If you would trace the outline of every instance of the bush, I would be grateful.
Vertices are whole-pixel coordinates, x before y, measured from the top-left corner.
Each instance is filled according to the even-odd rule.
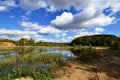
[[[119,50],[120,49],[120,45],[119,42],[112,42],[111,46],[110,44],[110,49]]]
[[[101,54],[96,52],[95,48],[91,47],[82,47],[78,49],[75,49],[71,50],[77,57],[77,59],[83,62],[89,62],[99,58],[102,56]]]

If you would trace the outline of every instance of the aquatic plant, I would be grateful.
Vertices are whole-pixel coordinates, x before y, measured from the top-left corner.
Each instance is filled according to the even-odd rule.
[[[54,78],[55,75],[53,73],[62,65],[62,61],[64,60],[63,56],[59,54],[45,53],[38,53],[30,52],[32,53],[28,53],[20,54],[16,55],[16,57],[11,57],[7,59],[3,60],[0,61],[0,79],[3,80],[9,80],[21,77],[25,77],[29,76],[36,80],[47,80],[45,79],[50,80],[53,78]]]

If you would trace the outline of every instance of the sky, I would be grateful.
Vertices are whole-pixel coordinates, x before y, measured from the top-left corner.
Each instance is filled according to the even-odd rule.
[[[18,40],[22,38],[26,38],[30,39],[31,38],[35,40],[36,41],[41,41],[60,42],[70,42],[74,39],[81,36],[89,35],[106,34],[110,34],[118,36],[120,35],[120,0],[0,0],[0,39],[7,39]]]

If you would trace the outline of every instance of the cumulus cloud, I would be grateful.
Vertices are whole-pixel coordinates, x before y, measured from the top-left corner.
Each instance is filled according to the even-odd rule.
[[[88,12],[84,12],[84,11],[81,13],[77,13],[79,14],[72,15],[72,13],[68,12],[70,13],[64,12],[61,16],[57,16],[56,19],[55,19],[51,21],[51,25],[59,29],[87,29],[94,26],[106,26],[111,24],[115,21],[115,17],[106,16],[102,13],[97,14],[98,12],[97,11],[93,11],[93,12],[89,14]]]
[[[55,27],[48,26],[46,27],[44,27],[39,30],[39,33],[42,34],[47,34],[45,35],[52,34],[56,34],[60,33],[60,30],[53,28]]]
[[[26,30],[37,30],[43,27],[38,24],[38,23],[26,22],[25,23],[24,21],[19,24]]]
[[[4,29],[0,29],[0,38],[4,38],[13,39],[17,39],[17,40],[24,37],[29,38],[34,35],[36,35],[38,34],[34,31],[29,31],[15,30],[10,30]]]
[[[100,34],[105,31],[104,30],[104,29],[100,27],[95,27],[94,30],[90,31],[84,30],[82,32],[82,30],[78,32],[76,32],[73,36],[69,37],[72,39],[83,36],[90,35],[95,35]]]
[[[6,0],[2,2],[2,5],[9,7],[17,7],[19,5],[16,5],[15,0]]]
[[[37,33],[33,31],[34,32],[30,31],[26,31],[16,30],[12,30],[0,29],[0,34],[7,35],[33,35]]]
[[[17,6],[14,0],[2,0],[4,1],[0,1],[0,12],[5,11],[12,7],[17,7],[18,5]]]
[[[81,23],[78,23],[79,28],[89,28],[95,26],[105,26],[109,25],[113,23],[115,19],[115,17],[112,17],[106,16],[103,14],[102,14],[98,16],[97,17],[86,20]],[[76,26],[77,26],[77,25],[76,24]]]
[[[39,23],[26,22],[21,22],[21,26],[26,30],[39,32],[37,33],[42,34],[48,35],[60,33],[60,30],[57,29],[53,27],[49,26],[44,26],[37,24]]]
[[[57,38],[62,38],[59,40],[64,41],[76,38],[77,37],[87,35],[99,34],[103,32],[105,28],[100,26],[106,26],[114,23],[117,19],[114,14],[115,14],[120,11],[120,1],[118,0],[18,0],[20,2],[16,5],[15,1],[17,0],[3,0],[1,1],[0,2],[0,12],[5,11],[8,9],[11,9],[11,7],[16,7],[18,6],[25,10],[26,12],[25,16],[21,16],[22,22],[19,24],[23,27],[24,31],[20,31],[10,30],[12,31],[1,29],[0,32],[1,35],[9,35],[5,37],[12,36],[14,36],[13,33],[20,33],[17,35],[20,35],[24,37],[30,37],[28,36],[32,34],[28,34],[26,33],[32,32],[36,32],[33,34],[37,37],[39,37],[38,33],[39,34],[52,35]],[[62,10],[60,11],[66,11],[68,12],[64,12],[60,15],[58,15],[51,21],[49,22],[52,24],[45,25],[41,25],[37,23],[30,22],[27,20],[29,20],[27,16],[28,15],[33,13],[31,12],[37,10],[41,9],[41,8],[46,10],[48,13],[48,11],[51,12]],[[72,30],[81,30],[84,29],[84,31],[74,32],[72,36],[67,35],[66,33],[62,33],[61,31]],[[71,6],[75,9],[75,13],[70,12]],[[105,14],[105,12],[104,12],[106,9],[111,12],[109,14]],[[86,31],[89,29],[93,29],[94,27],[94,30],[92,31]],[[5,30],[5,34],[1,33]],[[25,22],[25,21],[27,21],[29,22]],[[22,34],[24,33],[25,35]],[[11,35],[10,33],[11,31]],[[2,36],[4,37],[6,36]]]
[[[72,13],[68,12],[69,13],[65,12],[60,16],[57,16],[56,19],[51,21],[52,26],[54,26],[60,28],[65,28],[65,26],[66,26],[73,21],[73,17]]]
[[[84,0],[51,0],[48,2],[52,2],[52,3],[56,8],[61,9],[70,9],[70,6],[74,6],[77,11],[78,9],[78,11],[82,9],[85,9],[92,6],[96,6],[94,7],[97,8],[100,10],[102,10],[109,7],[112,7],[112,11],[115,12],[119,11],[120,9],[120,1],[118,0],[103,0],[105,1],[101,0],[88,0],[90,1],[86,0],[88,1]]]
[[[112,24],[115,20],[116,22],[116,17],[115,19],[114,15],[113,16],[109,15],[105,15],[103,12],[105,9],[111,7],[110,9],[112,14],[113,14],[114,14],[119,11],[120,11],[120,1],[118,0],[112,1],[114,0],[104,0],[106,1],[92,0],[87,1],[83,0],[68,0],[70,1],[66,0],[56,0],[52,1],[55,5],[62,9],[66,9],[70,8],[71,5],[75,7],[76,10],[82,10],[82,12],[78,12],[77,14],[71,15],[73,16],[72,19],[68,17],[68,13],[67,12],[62,12],[64,13],[61,15],[56,17],[56,20],[55,18],[52,22],[51,20],[51,25],[59,29],[86,29],[96,26],[106,26]],[[62,15],[66,13],[66,15],[64,15],[64,18]],[[69,13],[70,15],[70,12]],[[69,18],[66,18],[67,17]]]
[[[90,1],[80,0],[49,0],[59,9],[70,9],[70,6],[74,6],[76,9],[80,9],[87,5],[87,4],[92,1],[88,0]]]
[[[25,10],[36,10],[40,8],[46,8],[47,6],[47,4],[42,0],[20,0],[20,6]]]

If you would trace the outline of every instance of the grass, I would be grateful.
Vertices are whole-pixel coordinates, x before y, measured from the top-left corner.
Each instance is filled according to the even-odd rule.
[[[29,68],[21,67],[14,67],[10,70],[8,69],[4,69],[0,72],[0,76],[1,80],[10,80],[22,77],[27,77],[27,76],[31,77],[35,80],[52,80],[52,78],[56,77],[53,75],[55,74],[53,74],[48,70],[44,68],[40,69],[42,70],[37,70]]]
[[[34,51],[35,47],[18,47],[13,48],[17,51],[21,51],[18,55],[10,57],[7,59],[1,60],[0,63],[0,79],[3,80],[9,80],[22,77],[31,77],[35,80],[51,80],[56,76],[55,72],[65,64],[64,61],[64,56],[59,54],[45,53],[41,53],[41,51],[39,50],[35,50]],[[86,64],[86,63],[95,59],[97,59],[101,57],[101,55],[100,54],[96,52],[95,48],[90,46],[91,47],[86,46],[82,47],[84,46],[76,46],[75,48],[71,47],[69,47],[73,53],[77,56],[78,63],[82,64]],[[63,49],[63,48],[57,47],[57,49]],[[68,49],[69,48],[64,48],[66,49]],[[38,46],[37,48],[39,48]],[[27,49],[29,48],[29,50]]]
[[[29,76],[33,78],[35,80],[50,80],[55,77],[54,71],[55,71],[63,65],[63,62],[62,62],[64,59],[62,55],[58,54],[45,53],[43,54],[35,52],[36,53],[32,52],[31,53],[21,54],[19,54],[19,55],[15,57],[11,57],[7,59],[3,60],[0,61],[0,79],[3,80],[9,80],[21,77],[25,77]]]
[[[0,51],[12,50],[16,49],[14,48],[16,47],[0,47]]]
[[[78,63],[82,63],[82,64],[90,62],[103,56],[101,54],[96,52],[95,47],[89,46],[84,47],[80,46],[78,47],[80,48],[70,50],[77,56],[77,60],[79,60]]]

